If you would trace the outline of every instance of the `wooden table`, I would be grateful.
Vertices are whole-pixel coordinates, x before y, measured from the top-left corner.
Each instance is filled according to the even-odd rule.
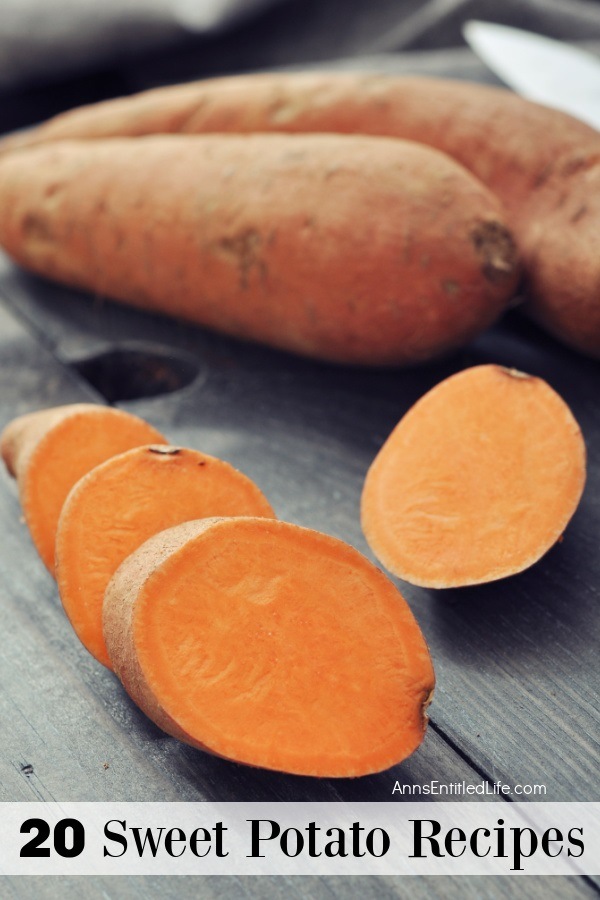
[[[589,477],[583,501],[563,540],[532,571],[490,586],[435,592],[400,584],[430,644],[438,679],[427,738],[418,752],[401,766],[379,775],[356,780],[312,780],[245,768],[196,751],[162,734],[127,699],[115,678],[90,657],[76,639],[62,611],[55,584],[38,559],[21,518],[15,487],[4,472],[1,477],[0,618],[3,639],[0,657],[0,800],[160,800],[395,800],[393,785],[464,781],[547,786],[544,800],[600,800],[598,725],[600,610],[600,373],[598,365],[558,345],[516,314],[449,360],[407,371],[337,368],[215,336],[185,324],[135,312],[34,279],[0,259],[0,426],[25,411],[81,400],[112,403],[143,416],[176,442],[224,457],[257,481],[281,518],[337,535],[369,554],[359,526],[359,496],[365,472],[387,434],[412,403],[439,380],[464,367],[490,361],[526,370],[547,379],[565,398],[582,426],[589,452]],[[598,890],[591,880],[571,879],[509,879],[318,880],[161,879],[154,887],[148,879],[63,880],[5,879],[1,896],[30,897],[377,897],[593,897]],[[143,395],[181,384],[179,391]]]

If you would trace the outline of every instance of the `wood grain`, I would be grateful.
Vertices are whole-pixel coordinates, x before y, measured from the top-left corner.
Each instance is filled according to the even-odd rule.
[[[600,800],[600,785],[597,775],[600,674],[597,662],[600,559],[595,549],[600,522],[600,466],[595,448],[600,427],[600,372],[597,364],[566,350],[516,316],[478,340],[469,349],[441,363],[407,371],[363,370],[320,365],[263,349],[226,340],[166,319],[141,315],[109,303],[101,305],[11,270],[2,280],[3,291],[33,326],[43,331],[59,357],[67,362],[114,340],[148,342],[191,353],[198,359],[199,377],[194,385],[176,394],[122,404],[167,432],[173,440],[222,456],[254,478],[269,497],[280,517],[338,535],[368,553],[358,523],[358,507],[362,480],[370,462],[392,427],[410,405],[436,382],[464,366],[493,361],[544,376],[569,403],[581,425],[588,445],[588,482],[581,506],[562,541],[532,570],[494,585],[451,591],[428,591],[401,584],[430,642],[438,675],[438,686],[431,713],[435,726],[492,780],[501,779],[511,784],[546,784],[548,800]]]
[[[441,593],[402,586],[430,643],[439,679],[430,729],[423,747],[405,764],[380,775],[354,781],[319,781],[248,769],[197,752],[160,734],[126,698],[113,676],[94,662],[77,642],[63,614],[54,583],[37,558],[20,519],[14,484],[2,474],[0,517],[5,538],[0,547],[0,622],[6,636],[0,667],[0,800],[389,800],[396,779],[405,784],[482,780],[547,784],[547,800],[598,799],[597,609],[600,568],[597,555],[599,470],[593,442],[600,426],[598,366],[563,350],[522,322],[513,321],[476,342],[468,351],[436,365],[412,371],[366,371],[331,367],[219,338],[181,324],[90,300],[28,277],[5,265],[0,277],[0,425],[25,410],[99,396],[75,374],[69,364],[117,345],[159,343],[168,353],[190,352],[198,361],[199,376],[191,386],[177,393],[120,404],[165,430],[172,440],[222,456],[254,478],[271,500],[280,517],[336,534],[366,552],[358,521],[358,502],[363,478],[371,459],[401,414],[430,386],[457,369],[488,360],[513,365],[546,377],[571,404],[589,442],[590,474],[584,502],[563,542],[532,571],[493,586]],[[366,879],[325,883],[313,880],[310,896],[431,896],[434,882]],[[209,879],[194,888],[171,882],[164,896],[246,896],[259,890],[251,881]],[[527,879],[519,896],[587,896],[595,892],[586,880]],[[444,896],[511,896],[508,880],[461,879],[444,886]],[[6,896],[53,896],[50,887],[33,879],[5,880]],[[83,885],[66,880],[64,896],[115,896],[115,880]],[[282,878],[261,884],[260,896],[307,896]],[[124,878],[117,889],[119,897],[153,896],[142,882]]]

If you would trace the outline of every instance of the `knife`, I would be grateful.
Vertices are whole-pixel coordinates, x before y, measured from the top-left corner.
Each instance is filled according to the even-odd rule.
[[[600,61],[592,54],[573,46],[533,33],[493,23],[470,21],[463,26],[463,34],[468,44],[493,72],[517,92],[530,99],[569,113],[600,130]]]

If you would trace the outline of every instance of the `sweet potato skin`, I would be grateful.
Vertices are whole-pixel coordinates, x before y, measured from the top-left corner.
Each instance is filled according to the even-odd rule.
[[[536,187],[542,173],[548,175],[557,163],[556,155],[580,154],[582,146],[599,141],[597,131],[568,115],[528,101],[504,89],[453,80],[345,72],[312,72],[304,73],[266,73],[224,77],[154,89],[128,97],[109,100],[65,112],[29,131],[0,140],[0,151],[6,152],[51,141],[171,133],[204,134],[208,133],[315,132],[359,133],[415,140],[443,150],[474,171],[481,180],[498,187],[512,176],[506,204],[516,203]],[[547,139],[540,143],[540,133]]]
[[[515,219],[515,234],[519,235],[519,245],[527,271],[532,300],[527,306],[531,316],[551,334],[568,345],[595,358],[600,358],[600,139],[593,144],[567,155],[550,167],[541,185],[529,202],[520,220]]]
[[[422,741],[427,724],[426,711],[436,682],[426,643],[409,609],[391,583],[356,550],[333,538],[288,523],[244,518],[191,521],[154,535],[122,564],[107,587],[103,609],[104,632],[113,668],[129,694],[152,720],[171,735],[191,745],[235,761],[291,773],[327,777],[354,777],[382,770],[410,755]],[[233,575],[232,609],[247,609],[249,617],[234,611],[229,624],[228,603],[218,605],[225,610],[216,631],[219,641],[231,626],[230,638],[235,642],[236,622],[244,622],[242,642],[259,645],[261,652],[242,663],[236,656],[221,666],[234,651],[225,638],[225,655],[216,657],[205,632],[193,668],[210,689],[232,677],[234,710],[240,694],[251,711],[244,711],[241,727],[228,713],[217,723],[209,724],[206,744],[188,730],[189,710],[180,711],[171,687],[158,684],[158,670],[165,662],[170,683],[179,664],[164,650],[162,628],[158,642],[147,627],[157,607],[154,591],[167,597],[170,581],[188,544],[208,543],[207,559],[218,557],[219,540],[244,555],[249,537],[256,538],[260,590],[255,594],[253,563],[241,563],[242,583]],[[361,615],[369,615],[368,606],[348,594],[349,585],[360,594],[368,583],[373,617],[379,629],[385,620],[387,645],[373,661],[371,679],[364,677],[368,667],[362,666],[346,692],[344,683],[333,676],[331,702],[338,704],[352,736],[347,745],[337,730],[341,723],[327,719],[336,738],[324,740],[327,751],[311,745],[311,738],[291,746],[285,732],[273,744],[266,739],[273,707],[271,678],[276,684],[277,672],[290,679],[290,693],[283,702],[284,720],[288,716],[291,729],[312,735],[322,712],[319,708],[320,688],[311,683],[321,658],[322,644],[331,620],[311,609],[305,585],[313,558],[322,552],[334,570],[349,569],[352,580],[345,582],[348,615],[358,608]],[[383,703],[389,713],[382,732],[376,735],[357,726],[373,713],[365,698],[382,700],[380,691],[389,678],[391,694]],[[182,583],[198,585],[198,606],[203,607],[205,593],[225,590],[217,563],[204,585],[202,565],[196,570],[188,568]],[[360,651],[352,645],[361,640],[341,622],[339,631],[331,635],[341,659],[341,674]],[[306,545],[305,568],[281,563],[282,551],[296,541]],[[295,627],[287,647],[280,624],[290,614],[302,635],[299,648],[294,646]],[[180,612],[188,630],[196,615],[190,600]],[[194,699],[192,706],[205,721],[211,718],[200,700]],[[275,568],[264,568],[270,542],[274,547]],[[186,650],[184,671],[193,663]],[[308,717],[301,707],[305,701],[312,713]],[[347,647],[343,644],[353,633],[355,637]],[[252,743],[256,726],[256,748]],[[216,531],[217,542],[210,544]]]
[[[392,365],[419,362],[458,346],[492,323],[512,297],[519,275],[517,255],[497,200],[475,179],[443,154],[408,142],[358,136],[316,135],[261,135],[255,136],[165,136],[90,142],[54,143],[0,159],[0,242],[16,260],[37,273],[151,310],[166,312],[241,338],[256,340],[297,353],[341,363]]]
[[[123,562],[111,579],[106,589],[102,611],[104,638],[109,651],[110,664],[127,692],[147,716],[164,731],[182,741],[190,743],[189,736],[157,701],[141,669],[135,648],[133,629],[133,619],[137,597],[146,579],[186,542],[198,536],[221,519],[215,517],[182,523],[159,533],[150,538]],[[206,745],[193,742],[200,749],[207,750]]]
[[[597,248],[597,235],[600,230],[600,137],[595,130],[565,114],[534,104],[502,89],[447,80],[354,73],[267,73],[230,77],[158,89],[64,113],[28,133],[0,141],[0,152],[45,141],[169,132],[193,133],[286,131],[291,132],[316,132],[329,131],[392,136],[421,142],[444,151],[463,164],[499,196],[508,212],[526,268],[531,314],[553,334],[575,348],[596,357],[600,355],[600,255]]]
[[[222,519],[216,517],[182,523],[159,533],[150,538],[121,564],[108,584],[105,594],[102,613],[104,637],[109,653],[111,667],[122,683],[127,692],[147,716],[164,731],[177,739],[208,751],[205,745],[191,738],[166,711],[158,702],[141,669],[136,651],[133,632],[135,605],[139,593],[146,580],[155,570],[159,569],[168,558],[188,541],[197,537]]]
[[[68,416],[74,415],[80,412],[86,413],[96,408],[91,404],[73,404],[68,406],[56,407],[24,414],[9,422],[0,436],[0,455],[11,477],[17,479],[22,478],[27,467],[32,453],[44,435]]]

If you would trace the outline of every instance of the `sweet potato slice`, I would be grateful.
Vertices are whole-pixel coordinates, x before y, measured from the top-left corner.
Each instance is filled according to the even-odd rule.
[[[422,742],[427,721],[425,712],[435,681],[427,646],[406,602],[389,579],[351,546],[323,534],[283,522],[254,518],[231,518],[190,522],[154,536],[122,564],[107,589],[104,607],[104,629],[111,660],[127,691],[157,725],[183,741],[232,760],[270,769],[313,776],[350,777],[380,771],[409,756]]]
[[[102,603],[106,586],[118,566],[150,536],[171,526],[188,520],[212,516],[250,515],[272,517],[274,513],[265,497],[251,480],[226,462],[195,450],[157,445],[134,449],[111,459],[94,469],[78,482],[67,498],[59,522],[56,547],[58,587],[64,608],[79,638],[93,656],[106,666],[110,665],[102,633]]]
[[[0,453],[10,474],[17,479],[21,504],[34,544],[48,570],[54,574],[56,529],[63,504],[70,490],[80,478],[96,466],[113,456],[138,446],[153,443],[166,443],[165,438],[152,426],[138,417],[123,411],[94,404],[73,404],[39,411],[21,416],[8,424],[0,437]]]
[[[561,536],[578,505],[585,482],[585,448],[580,428],[564,401],[541,379],[494,365],[483,365],[460,372],[436,386],[416,403],[395,428],[369,469],[363,490],[361,516],[364,533],[374,553],[395,575],[417,585],[438,588],[456,587],[492,581],[520,572],[535,563]]]

